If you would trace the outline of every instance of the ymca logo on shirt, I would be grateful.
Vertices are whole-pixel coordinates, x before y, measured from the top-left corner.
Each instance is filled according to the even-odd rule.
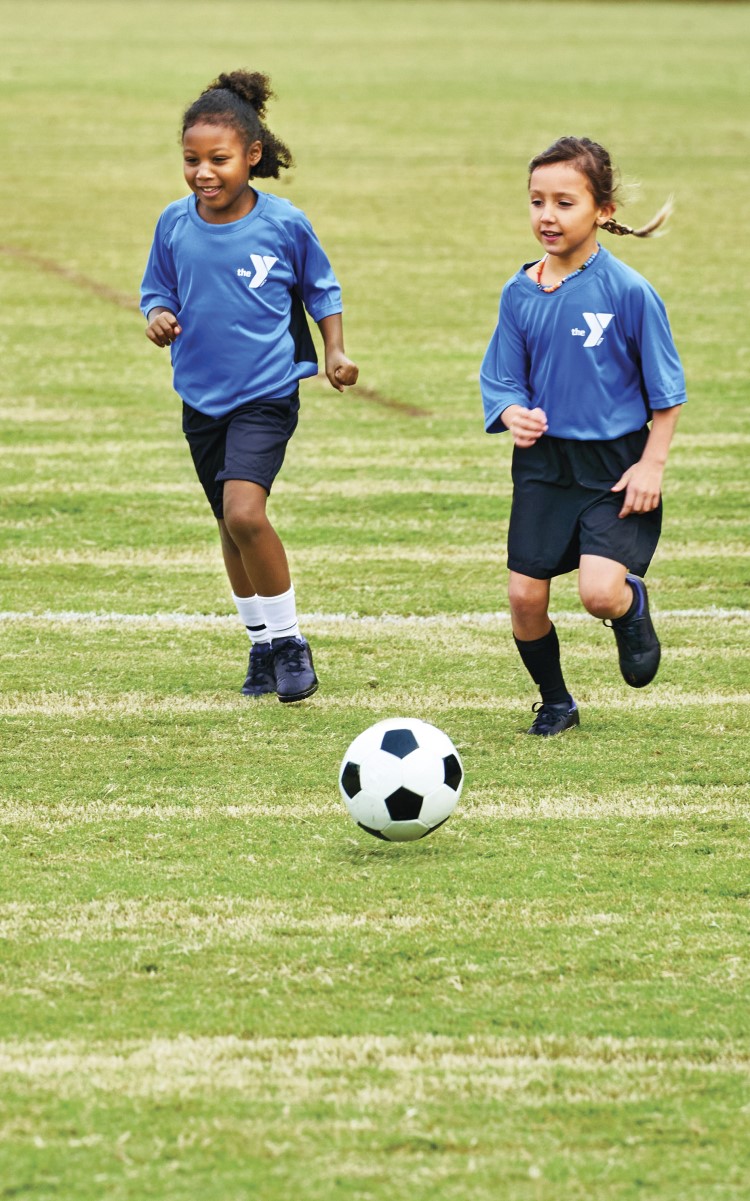
[[[253,267],[252,272],[246,269],[241,267],[237,269],[237,276],[249,279],[248,287],[251,289],[256,289],[260,287],[265,283],[272,268],[279,261],[276,257],[268,255],[251,254],[250,257]]]
[[[572,336],[585,337],[584,348],[599,346],[603,340],[603,335],[615,314],[601,313],[582,313],[583,317],[588,327],[588,337],[585,330],[574,327],[571,331]]]

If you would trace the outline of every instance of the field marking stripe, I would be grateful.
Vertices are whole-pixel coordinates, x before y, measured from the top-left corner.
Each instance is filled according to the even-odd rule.
[[[704,1090],[711,1078],[746,1079],[750,1054],[741,1039],[729,1045],[711,1039],[679,1040],[662,1038],[549,1036],[513,1038],[480,1034],[462,1038],[437,1035],[394,1036],[390,1035],[328,1036],[289,1039],[227,1035],[195,1037],[182,1034],[173,1037],[109,1040],[29,1038],[0,1041],[0,1076],[13,1082],[15,1089],[53,1089],[58,1098],[119,1096],[160,1099],[231,1092],[252,1099],[277,1101],[280,1090],[292,1105],[314,1101],[330,1104],[334,1078],[338,1081],[339,1095],[348,1096],[362,1084],[362,1070],[368,1071],[368,1108],[390,1113],[409,1101],[423,1106],[434,1097],[461,1096],[511,1100],[516,1093],[524,1107],[558,1105],[563,1094],[568,1101],[611,1105],[614,1090],[617,1100],[654,1104],[666,1096],[684,1099],[686,1088]],[[570,1079],[561,1087],[561,1071]],[[444,985],[454,983],[446,974]]]
[[[478,822],[504,820],[569,822],[573,821],[606,822],[614,819],[651,820],[659,818],[728,819],[746,826],[750,819],[750,792],[747,786],[666,786],[657,794],[638,788],[616,791],[604,797],[570,793],[546,794],[520,798],[513,790],[470,787],[452,817],[451,828],[454,832]],[[282,814],[285,821],[316,822],[334,821],[341,827],[341,837],[359,847],[366,843],[366,836],[339,825],[346,812],[332,785],[329,798],[297,802],[286,796],[230,804],[217,803],[214,789],[208,797],[204,788],[187,804],[161,798],[147,804],[111,800],[43,804],[0,800],[0,822],[5,829],[20,827],[52,833],[79,827],[147,822],[152,830],[157,823],[206,823],[214,827],[218,822],[277,821]],[[0,915],[8,907],[0,905]]]
[[[54,1057],[64,1056],[91,1062],[103,1058],[106,1066],[119,1067],[124,1056],[137,1056],[151,1060],[157,1072],[163,1056],[173,1055],[176,1064],[186,1064],[192,1051],[198,1066],[209,1058],[246,1061],[260,1055],[265,1063],[274,1058],[299,1066],[309,1059],[355,1067],[375,1062],[383,1066],[395,1056],[405,1068],[415,1059],[454,1066],[462,1059],[472,1074],[483,1061],[488,1066],[492,1059],[520,1058],[585,1068],[593,1061],[599,1061],[608,1070],[616,1061],[636,1059],[638,1066],[662,1060],[681,1068],[688,1063],[707,1069],[720,1064],[743,1069],[750,1061],[750,1051],[742,1041],[728,1044],[713,1038],[678,1039],[663,1037],[596,1035],[523,1035],[516,1037],[480,1033],[463,1037],[438,1034],[395,1035],[391,1034],[325,1035],[291,1038],[267,1036],[245,1037],[230,1034],[196,1035],[180,1033],[172,1037],[157,1035],[151,1037],[98,1040],[65,1037],[50,1038],[43,1035],[0,1040],[0,1054],[3,1070],[31,1067],[26,1058],[39,1055],[40,1067],[46,1063],[64,1070],[70,1065],[64,1063],[52,1064]]]
[[[0,717],[27,717],[76,718],[97,717],[109,722],[125,716],[139,718],[146,714],[177,716],[249,712],[254,707],[238,692],[218,699],[214,694],[199,697],[161,696],[127,691],[114,697],[90,692],[70,693],[45,690],[40,693],[30,693],[0,698]],[[602,690],[587,696],[584,702],[587,712],[599,709],[624,711],[661,710],[666,704],[674,709],[740,708],[745,712],[750,706],[750,692],[703,692],[684,691],[663,685],[654,691],[631,696],[616,695],[613,690]],[[409,689],[366,690],[338,696],[316,694],[309,704],[318,711],[396,712],[402,710],[406,713],[413,711],[414,699]],[[421,710],[436,713],[472,712],[515,713],[522,709],[516,698],[481,694],[463,696],[457,700],[455,692],[443,689],[430,689],[420,695]]]
[[[235,614],[209,614],[172,612],[138,613],[132,614],[113,611],[105,612],[65,610],[56,612],[48,610],[40,611],[0,611],[0,624],[31,623],[82,625],[168,626],[195,628],[236,626],[239,620]],[[448,626],[456,624],[485,626],[509,624],[511,615],[506,611],[420,615],[384,614],[361,616],[355,613],[333,613],[313,612],[299,615],[300,623],[318,626],[338,626],[348,624],[367,626]],[[693,609],[651,610],[654,618],[663,621],[726,619],[750,622],[750,609],[709,606]],[[550,615],[556,623],[569,624],[592,621],[587,612],[558,612]]]
[[[32,931],[46,937],[60,935],[77,942],[95,937],[133,934],[139,936],[144,926],[172,925],[174,939],[189,932],[242,937],[251,930],[261,932],[283,927],[305,933],[382,929],[409,930],[440,925],[446,916],[441,908],[427,914],[410,910],[406,901],[402,909],[358,908],[337,908],[325,904],[311,913],[309,898],[281,899],[204,894],[200,902],[184,898],[153,899],[137,897],[80,901],[13,901],[0,904],[0,937],[17,939]],[[641,926],[663,925],[665,915],[658,910],[631,911],[570,909],[567,901],[548,897],[530,898],[518,897],[462,902],[462,914],[471,920],[473,928],[485,927],[510,914],[519,925],[532,926],[553,924],[560,927],[624,925],[636,915]],[[691,897],[681,903],[670,903],[669,913],[699,931],[723,915],[722,908],[694,910]]]

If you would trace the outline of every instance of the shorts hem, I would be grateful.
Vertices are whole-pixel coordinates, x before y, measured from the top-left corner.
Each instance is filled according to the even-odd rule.
[[[269,495],[273,484],[275,482],[276,476],[269,482],[254,475],[246,474],[237,471],[233,471],[227,474],[217,474],[216,479],[217,483],[225,483],[234,480],[245,482],[250,482],[264,488]]]
[[[580,552],[577,562],[571,565],[561,565],[551,569],[524,564],[519,561],[508,558],[507,563],[508,570],[536,580],[550,580],[580,569],[580,558],[585,554],[607,559],[620,565],[630,572],[640,577],[645,577],[653,558],[653,553],[646,562],[642,560],[626,561],[624,557],[611,554],[602,554],[595,551],[585,550]]]
[[[223,501],[223,484],[232,479],[236,479],[241,481],[254,483],[261,487],[265,490],[267,496],[271,495],[271,486],[260,480],[243,476],[234,473],[225,479],[216,480],[222,485],[221,492],[216,502],[209,500],[209,503],[214,516],[218,520],[224,520]]]
[[[518,560],[511,560],[510,557],[507,561],[507,568],[511,571],[534,579],[543,580],[547,580],[553,578],[556,574],[565,574],[556,570],[549,570],[520,563]]]

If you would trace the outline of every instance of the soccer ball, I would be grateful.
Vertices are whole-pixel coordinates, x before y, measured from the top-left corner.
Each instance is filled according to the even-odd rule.
[[[412,841],[423,837],[446,821],[460,797],[464,775],[461,760],[450,738],[434,726],[418,719],[392,718],[373,725],[354,739],[343,758],[339,775],[339,785],[342,797],[351,817],[363,829],[376,837],[390,841]]]

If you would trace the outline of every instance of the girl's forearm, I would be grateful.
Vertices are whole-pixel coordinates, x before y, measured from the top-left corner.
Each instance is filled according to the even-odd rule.
[[[323,340],[326,354],[336,351],[344,353],[343,325],[342,313],[336,313],[321,319],[318,324]]]
[[[671,442],[680,412],[681,404],[667,409],[653,410],[652,415],[652,424],[646,445],[643,452],[642,459],[647,459],[657,463],[663,467],[666,462]]]
[[[345,388],[356,383],[358,376],[358,368],[346,355],[344,349],[342,317],[341,313],[328,315],[317,323],[324,341],[325,351],[325,364],[326,376],[333,387],[340,392]]]

